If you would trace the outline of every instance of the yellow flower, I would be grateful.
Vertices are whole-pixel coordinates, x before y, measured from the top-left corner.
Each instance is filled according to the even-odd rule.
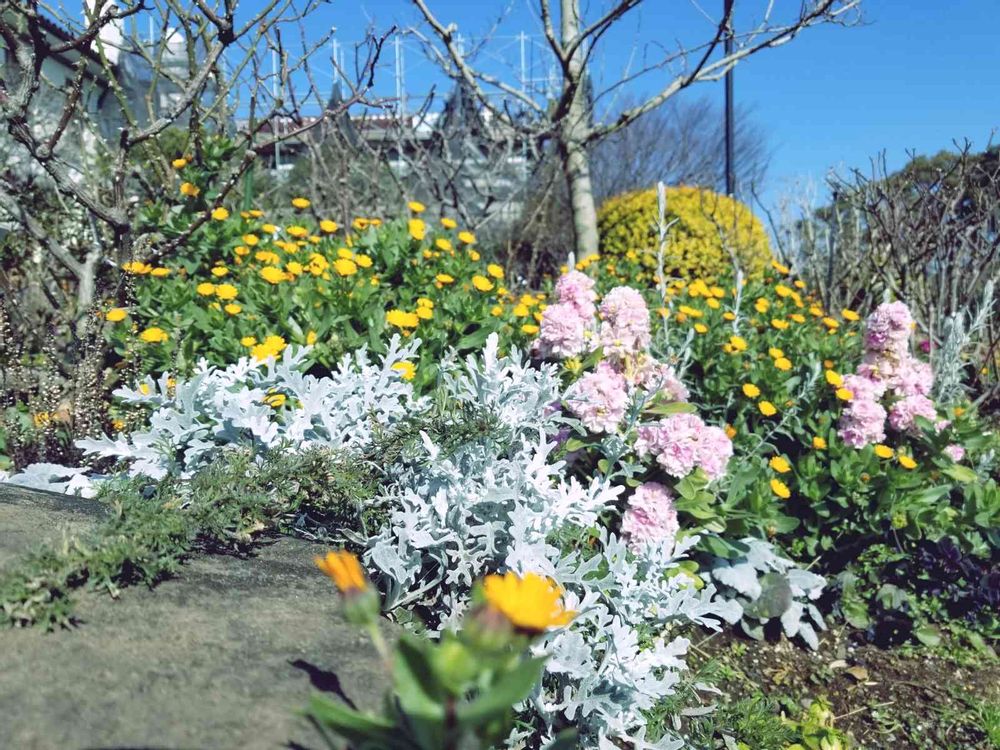
[[[358,266],[362,268],[369,268],[372,266],[373,262],[371,257],[365,254],[358,254],[354,259]]]
[[[252,234],[247,234],[242,236],[242,239],[245,244],[246,245],[251,247],[255,246],[259,243],[259,239],[256,235]]]
[[[308,208],[312,204],[309,200],[303,197],[296,197],[291,200],[292,206],[297,209],[304,209]]]
[[[420,306],[419,305],[415,311],[415,313],[419,319],[425,320],[429,320],[433,318],[433,311],[431,308]]]
[[[708,332],[708,328],[705,324],[701,323],[696,323],[693,327],[696,332],[700,334],[704,334]]]
[[[806,320],[804,316],[798,313],[794,313],[787,316],[792,320],[797,323],[804,323]]]
[[[267,266],[260,271],[260,276],[266,281],[271,284],[278,284],[288,279],[286,272],[273,266]]]
[[[447,285],[453,283],[454,279],[451,275],[445,274],[436,274],[435,279],[438,283]]]
[[[775,285],[775,292],[778,296],[782,298],[786,298],[790,296],[794,293],[792,289],[782,284]]]
[[[843,383],[843,379],[841,375],[832,369],[827,369],[825,372],[825,378],[828,384],[839,388]]]
[[[488,292],[494,290],[494,284],[487,278],[481,275],[473,275],[472,282],[473,286],[480,292]]]
[[[446,252],[452,250],[452,244],[448,239],[439,237],[434,242],[435,246],[440,250]]]
[[[499,265],[495,264],[489,264],[487,267],[487,273],[491,276],[497,279],[503,279],[504,275],[504,271]]]
[[[336,232],[339,227],[337,223],[331,220],[321,220],[319,225],[321,230],[325,233],[331,234]]]
[[[767,312],[770,307],[770,303],[767,299],[763,298],[758,298],[756,301],[754,306],[757,312],[763,314]]]
[[[404,380],[410,381],[415,377],[416,369],[415,365],[411,362],[407,361],[401,361],[392,365],[392,369],[400,373],[400,377]]]
[[[737,431],[731,424],[725,424],[724,431],[728,438],[731,440],[737,435]]]
[[[899,464],[905,469],[911,470],[917,467],[917,462],[913,458],[908,455],[904,454],[899,454],[897,459]]]
[[[844,387],[839,387],[835,392],[836,397],[840,400],[844,401],[848,401],[852,400],[854,395],[852,391]]]
[[[746,383],[742,386],[742,390],[745,396],[749,398],[757,398],[761,393],[759,388],[755,384],[751,383]]]
[[[857,321],[861,318],[858,313],[852,310],[846,308],[841,310],[841,314],[844,319],[850,321]]]
[[[152,272],[152,267],[148,264],[137,261],[130,261],[122,264],[122,269],[128,273],[142,275]]]
[[[261,225],[261,231],[266,234],[273,235],[279,231],[279,227],[273,224],[269,223],[265,223]]]
[[[188,162],[186,158],[181,157],[176,159],[172,160],[171,165],[174,169],[181,169],[185,167]]]
[[[242,311],[242,307],[239,305],[234,303],[230,303],[224,306],[225,312],[230,315],[237,315]]]
[[[736,319],[736,314],[730,311],[727,311],[723,313],[723,318],[728,321],[732,321]]]
[[[424,221],[418,218],[412,218],[408,220],[408,230],[411,237],[418,241],[424,240],[426,233],[426,225]]]
[[[416,328],[419,323],[419,318],[416,313],[412,313],[397,309],[392,309],[386,313],[385,319],[388,324],[402,329],[409,328]]]
[[[476,241],[476,237],[472,232],[466,231],[460,231],[457,236],[460,241],[465,244],[474,244]]]
[[[425,205],[417,201],[411,201],[407,204],[410,211],[414,213],[423,213],[426,209]]]
[[[492,316],[497,317],[501,316],[503,313],[503,307],[500,305],[496,305],[491,308],[490,313]]]
[[[333,265],[336,272],[341,276],[350,276],[356,274],[358,270],[357,264],[351,260],[343,258],[338,258]]]
[[[161,343],[167,341],[170,336],[161,328],[155,326],[146,329],[140,333],[140,338],[143,342],[150,343]]]
[[[198,295],[205,296],[211,296],[215,294],[216,288],[214,284],[207,282],[201,282],[196,287],[196,291]]]
[[[521,577],[511,571],[503,575],[493,574],[487,576],[483,582],[483,592],[488,608],[503,615],[517,630],[531,634],[539,634],[553,627],[565,626],[572,621],[576,613],[566,609],[562,601],[563,591],[554,581],[534,573],[528,573]]]
[[[455,229],[457,226],[456,220],[446,217],[439,219],[442,226],[447,229]]]
[[[245,347],[251,347],[257,344],[256,338],[252,336],[245,336],[240,339],[241,345]]]
[[[817,450],[825,450],[827,447],[827,441],[823,437],[817,436],[812,437],[812,447]]]
[[[773,493],[778,497],[782,499],[787,499],[790,497],[791,493],[787,485],[777,478],[770,479],[770,487]]]
[[[823,325],[827,327],[828,329],[833,330],[837,329],[839,326],[839,322],[833,318],[829,317],[823,317],[822,320]]]
[[[311,330],[307,332],[306,339],[306,344],[311,346],[315,344],[318,338],[318,337],[315,331]]]
[[[956,406],[953,410],[954,417],[959,417],[963,416],[966,412],[965,408],[960,406]]]
[[[180,193],[185,196],[190,197],[196,197],[200,192],[200,188],[189,182],[183,182],[180,186]]]
[[[150,275],[155,277],[162,278],[171,275],[171,269],[163,267],[157,267],[150,270]]]
[[[219,206],[213,209],[211,213],[211,219],[218,221],[223,221],[229,218],[230,212],[224,207]]]
[[[230,284],[220,284],[215,287],[215,294],[219,299],[226,300],[231,300],[236,298],[238,291],[236,287]]]
[[[286,271],[293,277],[301,275],[303,273],[304,269],[301,263],[295,261],[291,261],[286,264]]]
[[[125,319],[127,315],[127,310],[123,308],[113,308],[105,313],[105,319],[111,322],[119,322]]]
[[[789,267],[782,264],[775,260],[772,260],[771,264],[772,268],[780,274],[785,275],[790,273]]]
[[[895,454],[892,448],[884,444],[876,444],[874,447],[874,454],[880,458],[887,459],[891,459]]]
[[[770,468],[780,474],[788,473],[791,469],[791,466],[787,459],[782,456],[775,456],[770,459],[769,464]]]
[[[771,326],[778,330],[784,330],[788,328],[790,324],[786,320],[780,319],[771,319]]]
[[[269,251],[258,251],[254,256],[256,260],[271,265],[276,265],[280,264],[280,258],[276,253]]]
[[[419,297],[416,302],[418,307],[426,307],[432,309],[435,307],[434,303],[431,299],[424,297]]]
[[[771,347],[768,349],[768,353],[771,358],[776,359],[784,357],[784,353],[782,349],[775,347]]]
[[[289,236],[297,239],[301,239],[309,234],[308,230],[304,227],[296,225],[286,227],[286,231]]]
[[[362,231],[367,228],[368,228],[371,223],[368,218],[359,217],[355,217],[352,222],[352,227],[358,231]]]
[[[747,350],[747,343],[744,338],[734,335],[730,337],[729,342],[728,342],[733,351],[740,352]]]
[[[776,408],[771,402],[767,401],[762,401],[758,403],[759,412],[765,416],[769,417],[774,415],[778,412]]]
[[[262,402],[268,405],[275,409],[279,408],[285,404],[287,398],[284,394],[278,393],[274,393],[267,395]]]
[[[477,262],[480,260],[481,256],[477,251],[471,249],[468,251],[469,257],[472,261]]]
[[[792,368],[792,364],[790,360],[784,357],[779,357],[774,360],[775,367],[782,371],[787,371]]]
[[[368,589],[368,583],[357,557],[353,554],[344,550],[328,552],[325,557],[315,557],[315,563],[334,583],[342,594],[360,593]]]
[[[720,309],[721,303],[717,299],[713,298],[706,298],[705,303],[709,308],[714,309]]]
[[[337,250],[337,257],[342,259],[353,260],[356,258],[354,252],[347,248],[342,247]]]
[[[250,251],[248,247],[241,245],[234,248],[234,252],[237,256],[242,257],[248,255]]]
[[[251,354],[255,360],[262,361],[272,357],[276,357],[286,348],[286,343],[283,337],[276,335],[271,335],[266,337],[264,341],[252,347]]]
[[[225,277],[229,272],[227,268],[223,266],[216,266],[211,269],[211,274],[217,278]]]
[[[538,325],[526,323],[521,326],[521,331],[528,335],[533,335],[537,334],[540,330]]]

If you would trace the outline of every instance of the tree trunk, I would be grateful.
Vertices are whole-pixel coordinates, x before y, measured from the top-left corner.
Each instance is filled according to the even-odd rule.
[[[584,144],[591,120],[590,103],[586,84],[585,53],[584,45],[580,43],[570,57],[564,77],[564,96],[569,93],[569,99],[564,116],[559,123],[559,145],[563,168],[569,189],[575,240],[575,250],[581,258],[598,252],[597,218],[590,172],[589,157]],[[562,0],[560,8],[561,14],[561,41],[564,46],[570,47],[580,34],[580,13],[579,0]]]

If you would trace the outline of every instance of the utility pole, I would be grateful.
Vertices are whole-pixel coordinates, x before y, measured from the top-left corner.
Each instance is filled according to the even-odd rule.
[[[395,75],[396,95],[398,111],[400,118],[406,117],[405,68],[401,37],[398,33],[394,38],[395,68]]]
[[[272,135],[276,137],[274,146],[275,170],[280,176],[280,137],[277,131],[281,126],[280,120],[280,116],[276,115],[272,121]],[[278,69],[278,51],[272,48],[271,53],[272,71],[273,75],[272,82],[272,95],[276,104],[278,97],[278,80],[279,76]]]
[[[726,192],[728,196],[733,197],[735,192],[734,155],[734,139],[733,78],[734,72],[731,66],[725,74],[725,174]],[[726,28],[725,32],[724,53],[728,58],[733,52],[733,27],[732,16],[734,0],[724,0],[724,9]]]

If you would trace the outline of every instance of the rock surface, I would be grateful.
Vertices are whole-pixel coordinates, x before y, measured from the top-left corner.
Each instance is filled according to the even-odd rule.
[[[140,748],[322,748],[319,736],[297,712],[317,690],[340,693],[361,707],[377,707],[387,685],[373,648],[365,636],[341,619],[333,585],[315,570],[312,559],[320,548],[302,540],[283,538],[259,547],[251,559],[199,555],[182,568],[179,576],[150,590],[139,586],[125,589],[118,601],[99,594],[80,594],[77,610],[81,623],[76,629],[47,633],[37,629],[0,630],[0,747],[24,750]],[[0,486],[0,572],[37,541],[99,522],[101,510],[84,500]]]

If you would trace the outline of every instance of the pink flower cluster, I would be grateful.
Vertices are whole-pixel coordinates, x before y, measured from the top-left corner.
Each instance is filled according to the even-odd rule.
[[[639,426],[634,448],[641,458],[651,454],[668,475],[678,478],[685,477],[697,468],[703,469],[709,478],[714,480],[722,476],[733,453],[732,443],[722,429],[706,425],[698,416],[691,414],[675,414],[662,419],[658,422]]]
[[[933,376],[930,365],[911,356],[909,343],[914,320],[904,302],[882,303],[867,319],[864,339],[866,351],[856,374],[844,377],[843,387],[851,392],[852,397],[839,422],[838,433],[847,445],[857,448],[884,440],[886,419],[893,431],[915,430],[917,416],[937,420],[936,408],[928,396],[933,385]],[[888,411],[880,402],[888,397]],[[945,426],[948,422],[938,422],[938,428]]]
[[[610,433],[615,432],[625,415],[629,401],[627,383],[623,375],[607,362],[601,362],[594,371],[583,375],[568,391],[566,399],[568,406],[588,430],[597,433],[603,432]]]
[[[636,488],[630,499],[622,518],[621,531],[634,552],[639,553],[649,545],[672,547],[679,528],[679,524],[672,494],[668,488],[656,482],[645,482]]]
[[[572,271],[560,277],[554,288],[558,302],[549,306],[543,311],[539,334],[533,346],[535,353],[543,357],[571,358],[583,354],[590,348],[588,339],[594,326],[596,292],[594,292],[594,281],[580,271]]]
[[[602,320],[600,328],[600,339],[605,357],[618,359],[632,355],[638,355],[646,350],[651,341],[650,326],[650,315],[643,296],[635,289],[625,286],[620,286],[611,290],[602,301],[600,311]]]

